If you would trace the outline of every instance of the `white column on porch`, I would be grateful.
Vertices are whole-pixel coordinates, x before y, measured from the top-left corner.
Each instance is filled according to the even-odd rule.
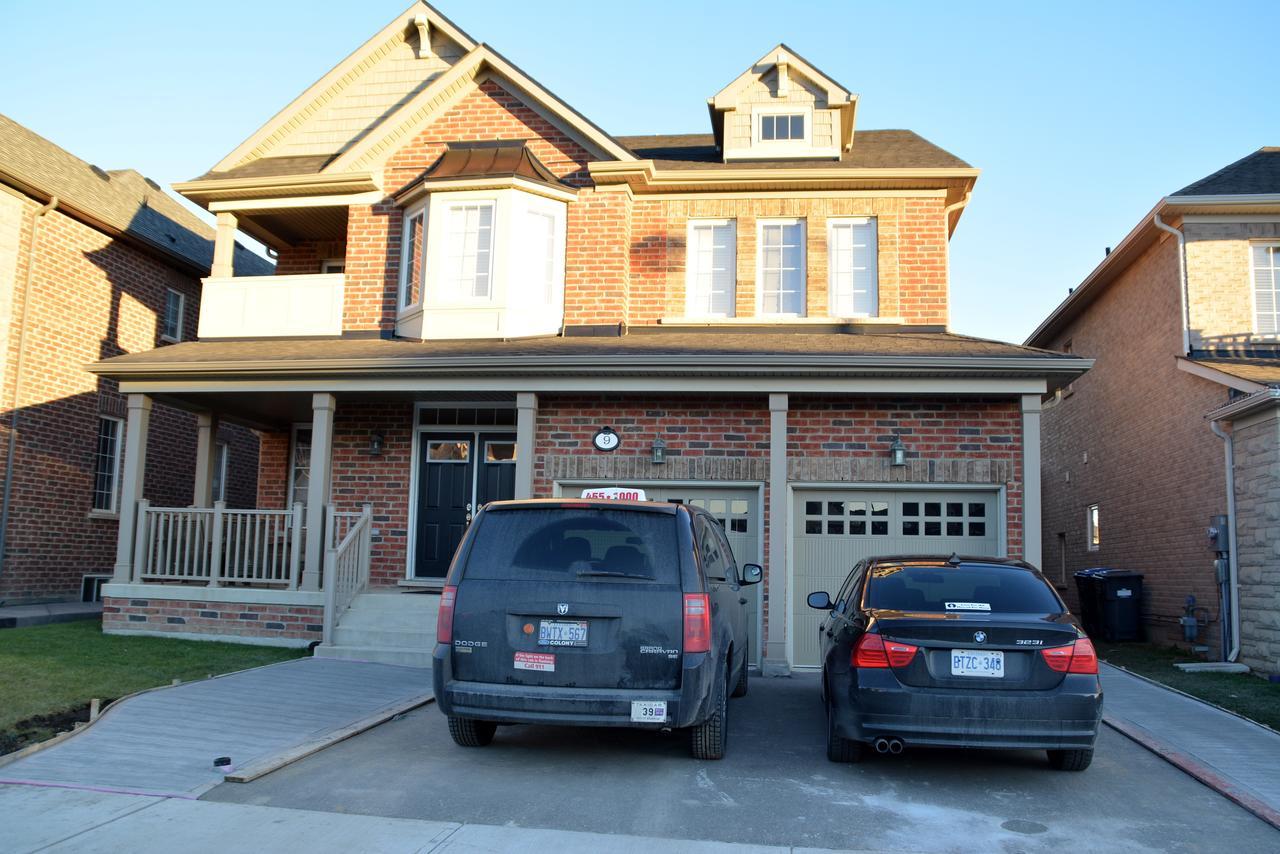
[[[127,404],[127,419],[125,431],[124,455],[120,469],[121,478],[118,513],[119,528],[113,582],[126,583],[132,581],[133,572],[134,538],[137,519],[137,504],[143,494],[146,454],[152,404],[150,396],[139,394],[129,394]]]
[[[536,430],[536,418],[538,402],[536,393],[517,393],[517,438],[514,498],[520,499],[533,497],[533,476]]]
[[[197,417],[197,445],[193,502],[196,507],[207,508],[213,505],[213,482],[217,464],[217,434],[219,423],[217,416],[210,413],[199,413]]]
[[[310,451],[309,483],[307,495],[306,522],[307,527],[306,538],[305,563],[301,588],[312,591],[320,589],[320,577],[322,572],[325,546],[325,509],[330,497],[332,451],[335,402],[334,395],[327,393],[315,393],[313,397],[312,441]]]
[[[1042,405],[1041,395],[1036,394],[1021,395],[1023,460],[1023,479],[1022,524],[1023,560],[1042,569],[1041,419]]]
[[[788,552],[787,429],[789,399],[787,394],[769,394],[770,425],[769,490],[767,514],[769,534],[767,600],[767,632],[762,672],[766,675],[787,675],[790,671],[787,655],[786,632],[788,617],[788,570],[786,557]]]
[[[224,211],[216,213],[216,226],[214,252],[210,276],[214,278],[228,278],[234,276],[234,254],[235,238],[238,221],[234,213]]]

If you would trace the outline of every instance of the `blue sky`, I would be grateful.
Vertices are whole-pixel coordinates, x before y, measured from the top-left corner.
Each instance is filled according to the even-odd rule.
[[[860,95],[859,128],[910,128],[984,170],[952,242],[952,327],[960,333],[1021,341],[1161,197],[1264,145],[1280,145],[1280,101],[1277,97],[1280,5],[1274,2],[1045,3],[683,2],[438,2],[439,9],[479,41],[487,42],[612,134],[707,131],[706,100],[779,40]],[[0,111],[102,168],[136,168],[164,185],[200,174],[409,4],[408,0],[156,2],[3,2],[6,45],[0,56]]]

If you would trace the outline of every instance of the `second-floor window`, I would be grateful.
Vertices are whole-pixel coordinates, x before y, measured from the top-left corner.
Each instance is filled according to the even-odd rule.
[[[530,291],[539,295],[542,300],[549,303],[554,297],[556,282],[556,225],[554,216],[541,211],[530,210],[525,212],[525,219],[523,236],[525,247],[523,262],[526,268],[529,279]]]
[[[445,252],[443,286],[448,297],[459,300],[488,299],[491,295],[494,235],[494,203],[485,201],[454,204],[448,207],[446,230],[447,246]]]
[[[834,317],[878,316],[878,285],[876,220],[872,218],[829,219],[828,252],[830,311]]]
[[[759,220],[758,249],[758,310],[761,315],[788,315],[799,316],[805,314],[805,221],[801,219]]]
[[[417,210],[406,214],[404,221],[402,240],[402,252],[398,298],[398,308],[402,310],[420,303],[424,269],[423,269],[425,230],[427,209],[425,205]]]
[[[736,280],[736,228],[733,220],[693,220],[688,224],[686,285],[687,291],[686,313],[691,316],[731,317],[735,314]]]
[[[1280,337],[1280,244],[1266,244],[1252,246],[1252,259],[1255,319],[1255,333],[1261,336],[1272,337]]]
[[[182,340],[182,333],[185,297],[182,293],[172,289],[167,289],[161,335],[162,340],[173,342],[178,342]]]

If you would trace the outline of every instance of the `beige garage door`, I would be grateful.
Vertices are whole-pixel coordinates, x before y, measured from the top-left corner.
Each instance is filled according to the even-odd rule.
[[[911,554],[936,554],[997,555],[1001,538],[997,493],[993,491],[922,490],[902,491],[838,490],[796,490],[794,504],[792,630],[795,666],[819,666],[818,628],[824,613],[808,608],[806,599],[810,592],[824,590],[834,595],[853,566],[866,557]]]

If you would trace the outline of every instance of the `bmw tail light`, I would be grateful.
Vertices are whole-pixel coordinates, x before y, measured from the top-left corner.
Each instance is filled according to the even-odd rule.
[[[709,594],[685,593],[683,599],[683,644],[685,653],[704,653],[711,651],[711,620]]]
[[[1098,674],[1098,661],[1095,649],[1088,638],[1080,638],[1070,645],[1042,649],[1041,654],[1048,666],[1055,672],[1091,675]]]
[[[450,585],[444,587],[441,594],[437,619],[437,642],[443,644],[452,644],[453,622],[457,590],[456,586]]]
[[[878,634],[864,634],[857,641],[851,657],[851,666],[863,668],[873,668],[904,667],[910,664],[918,650],[917,646],[892,640],[886,641]]]

